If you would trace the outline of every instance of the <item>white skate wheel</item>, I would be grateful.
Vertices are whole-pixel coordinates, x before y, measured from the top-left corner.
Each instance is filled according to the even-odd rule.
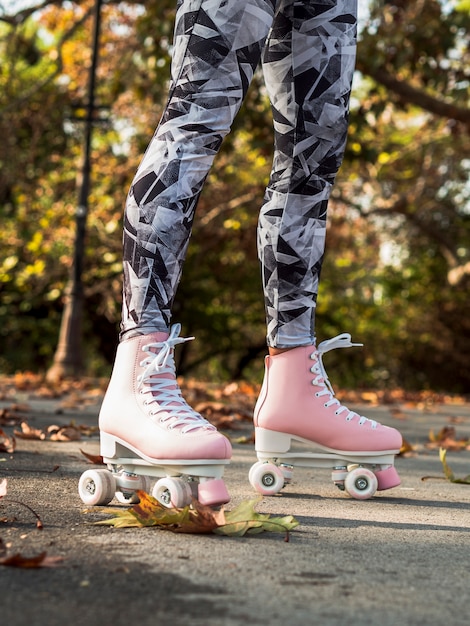
[[[192,499],[192,493],[189,483],[179,478],[167,477],[157,481],[152,491],[152,496],[165,507],[170,508],[181,508],[190,504]]]
[[[109,504],[115,495],[116,487],[114,478],[111,472],[106,469],[100,469],[98,470],[88,470],[84,472],[80,478],[78,488],[78,492],[81,499],[86,505],[104,505]]]
[[[279,492],[283,488],[285,480],[282,470],[277,466],[271,463],[256,463],[252,468],[250,479],[252,485],[261,495],[273,495]]]
[[[249,469],[248,479],[252,487],[256,489],[256,485],[253,481],[253,475],[256,470],[257,467],[265,466],[265,462],[257,461],[259,462],[257,462],[251,466],[250,471]]]
[[[139,498],[135,491],[140,490],[148,493],[150,489],[150,480],[147,476],[135,475],[131,477],[128,475],[123,477],[117,476],[116,479],[118,491],[116,491],[115,496],[118,501],[123,504],[135,504],[139,502]]]
[[[374,473],[369,469],[361,467],[357,467],[348,473],[344,481],[344,488],[349,495],[355,499],[365,500],[371,498],[377,491],[378,482]]]

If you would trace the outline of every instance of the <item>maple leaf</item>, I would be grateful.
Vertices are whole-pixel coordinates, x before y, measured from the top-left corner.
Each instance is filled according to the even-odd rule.
[[[168,508],[159,503],[156,499],[142,491],[138,491],[139,503],[126,510],[106,508],[103,512],[113,514],[112,518],[95,522],[99,525],[109,525],[117,528],[132,527],[147,527],[152,526],[181,533],[202,534],[212,533],[233,537],[259,533],[267,531],[288,533],[298,525],[297,520],[291,516],[273,518],[268,514],[257,513],[255,509],[258,499],[243,502],[231,512],[225,512],[223,508],[219,510],[214,510],[209,506],[202,505],[197,500],[193,500],[192,505],[181,508]]]
[[[446,458],[447,450],[442,447],[439,451],[439,455],[441,462],[443,466],[443,470],[446,477],[450,482],[460,484],[470,484],[470,474],[464,478],[456,478],[453,472],[447,462]]]

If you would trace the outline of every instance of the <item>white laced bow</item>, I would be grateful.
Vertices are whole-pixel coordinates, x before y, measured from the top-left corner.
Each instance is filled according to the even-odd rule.
[[[194,337],[183,338],[179,336],[181,325],[177,323],[171,327],[169,336],[164,342],[154,342],[145,344],[141,350],[147,354],[146,358],[139,363],[139,367],[145,367],[144,371],[137,377],[139,393],[149,396],[143,403],[153,407],[150,413],[153,417],[159,415],[160,422],[167,425],[169,430],[179,427],[183,433],[202,428],[215,431],[215,427],[189,406],[182,396],[181,391],[176,381],[174,355],[175,346],[194,339]]]
[[[330,382],[324,366],[322,358],[324,354],[331,350],[339,348],[345,348],[359,346],[364,344],[351,342],[351,335],[348,333],[343,333],[335,337],[321,342],[314,353],[309,357],[317,362],[309,369],[312,373],[316,374],[316,378],[312,380],[312,384],[316,386],[322,387],[321,391],[317,391],[315,395],[319,397],[326,395],[330,397],[325,403],[325,407],[338,405],[335,411],[336,415],[340,415],[346,412],[345,417],[346,421],[351,421],[355,416],[359,417],[359,426],[369,422],[372,428],[377,428],[377,422],[369,419],[354,412],[343,406],[335,396],[333,388]]]

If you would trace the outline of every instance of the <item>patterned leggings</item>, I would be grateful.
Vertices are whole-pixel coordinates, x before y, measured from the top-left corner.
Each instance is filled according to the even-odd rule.
[[[272,171],[259,217],[258,242],[266,309],[268,345],[276,348],[314,343],[315,307],[324,248],[327,204],[333,182],[343,157],[347,133],[349,99],[355,62],[357,0],[179,0],[176,20],[171,85],[167,104],[158,127],[139,167],[128,196],[124,227],[124,293],[121,337],[168,329],[174,296],[180,279],[197,202],[211,165],[241,105],[257,65],[261,59],[274,119],[275,145]]]

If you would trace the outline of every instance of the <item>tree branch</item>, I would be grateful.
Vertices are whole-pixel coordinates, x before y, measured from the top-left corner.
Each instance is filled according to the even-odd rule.
[[[357,68],[362,74],[366,75],[393,92],[404,102],[413,104],[427,111],[440,117],[457,120],[470,128],[470,109],[457,106],[455,104],[436,98],[404,81],[398,79],[393,76],[383,67],[376,69],[358,60]]]

